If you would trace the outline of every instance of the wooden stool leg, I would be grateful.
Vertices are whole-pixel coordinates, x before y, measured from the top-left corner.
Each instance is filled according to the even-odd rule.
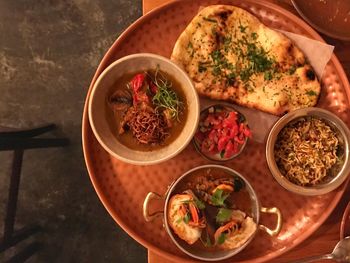
[[[27,138],[23,139],[19,138],[0,138],[0,151],[4,151],[20,149],[27,149],[42,148],[59,147],[63,147],[68,145],[69,143],[69,139],[65,138]]]
[[[41,243],[37,242],[36,242],[29,245],[25,248],[19,253],[14,256],[7,261],[7,263],[14,263],[25,262],[25,261],[39,250],[41,249],[42,245]]]
[[[4,231],[3,242],[5,245],[9,242],[11,238],[13,233],[16,213],[17,204],[21,170],[23,157],[23,150],[15,150],[13,159],[12,168],[12,172],[10,181],[10,185],[8,199],[6,215],[4,227]]]
[[[42,231],[42,228],[38,225],[32,225],[30,226],[26,226],[20,229],[14,231],[12,235],[9,240],[5,243],[4,242],[0,243],[0,253],[4,252],[7,249],[11,247],[16,245],[18,243],[37,233]],[[0,261],[1,263],[1,259]]]
[[[0,131],[0,138],[3,137],[3,138],[10,137],[22,138],[29,137],[34,137],[45,133],[55,129],[57,125],[53,124],[49,124],[47,125],[38,127],[30,129],[22,130],[2,131]]]

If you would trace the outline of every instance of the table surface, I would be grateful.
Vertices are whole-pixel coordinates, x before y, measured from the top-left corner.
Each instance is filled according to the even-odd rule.
[[[327,253],[331,252],[339,239],[339,232],[342,215],[347,203],[350,201],[350,187],[348,187],[343,197],[337,207],[323,225],[306,240],[290,251],[277,258],[274,262],[286,262],[296,260],[296,259],[312,255]],[[334,39],[321,34],[327,43],[335,46],[335,53],[343,66],[346,73],[349,79],[350,73],[350,40],[349,42]],[[153,9],[170,1],[168,0],[143,0],[143,14],[145,14]],[[149,263],[173,263],[173,261],[169,261],[150,251],[148,251],[148,259]],[[297,13],[291,4],[291,2],[287,0],[270,0],[268,1],[279,5],[297,15]]]

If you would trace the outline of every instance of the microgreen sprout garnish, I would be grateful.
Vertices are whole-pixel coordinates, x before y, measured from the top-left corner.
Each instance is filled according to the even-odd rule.
[[[225,200],[228,198],[229,194],[225,194],[223,190],[221,189],[217,189],[213,194],[211,197],[211,201],[213,205],[218,206],[226,207]]]
[[[159,70],[159,66],[157,66],[154,76],[152,80],[155,85],[156,85],[157,89],[157,93],[153,96],[152,101],[156,106],[156,110],[162,109],[163,110],[168,110],[171,118],[179,120],[179,115],[183,107],[183,102],[180,101],[175,91],[172,90],[172,83],[163,76]]]

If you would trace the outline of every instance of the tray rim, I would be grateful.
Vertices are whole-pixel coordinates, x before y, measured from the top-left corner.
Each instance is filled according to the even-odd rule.
[[[125,29],[106,52],[96,70],[88,89],[84,104],[82,119],[82,145],[84,158],[90,179],[97,195],[109,214],[118,225],[131,237],[140,244],[153,252],[161,256],[170,260],[184,262],[197,262],[189,258],[184,258],[165,251],[159,248],[142,238],[132,229],[127,227],[121,219],[113,210],[109,202],[102,193],[102,189],[100,188],[94,175],[91,157],[88,152],[89,145],[88,138],[88,134],[91,130],[87,112],[87,107],[92,88],[98,77],[107,66],[113,52],[123,40],[131,34],[134,29],[146,22],[164,10],[188,0],[175,0],[164,4],[154,9],[140,17]],[[314,233],[332,213],[342,197],[350,180],[350,176],[336,191],[325,213],[322,214],[317,222],[304,232],[304,234],[296,238],[291,245],[254,259],[241,261],[239,262],[264,262],[275,258],[289,251],[300,244]],[[264,0],[245,0],[251,4],[257,4],[265,8],[271,9],[278,13],[283,13],[286,17],[299,25],[308,33],[308,37],[326,43],[324,40],[313,28],[300,18],[289,11],[278,5]],[[343,85],[350,104],[350,85],[345,72],[338,59],[333,52],[330,60],[338,74],[339,79]]]

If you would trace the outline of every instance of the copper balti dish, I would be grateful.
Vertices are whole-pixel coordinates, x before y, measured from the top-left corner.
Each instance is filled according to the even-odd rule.
[[[324,109],[313,107],[308,107],[288,113],[277,121],[270,131],[266,144],[266,159],[271,173],[278,183],[287,190],[300,195],[320,195],[329,193],[340,186],[347,178],[350,172],[349,145],[350,132],[347,126],[339,117]],[[283,175],[276,162],[274,154],[275,152],[275,147],[277,139],[282,129],[290,124],[294,123],[303,118],[315,118],[323,121],[329,125],[335,133],[339,141],[338,154],[338,163],[331,168],[329,175],[324,178],[321,182],[311,186],[302,186],[295,184],[287,179],[287,177]]]
[[[258,196],[249,182],[245,177],[233,169],[219,165],[204,165],[193,168],[185,173],[171,184],[170,185],[164,195],[153,192],[149,192],[146,197],[143,204],[143,215],[146,221],[148,222],[152,221],[158,217],[163,217],[164,225],[166,231],[176,246],[183,252],[192,257],[200,260],[211,261],[223,260],[232,257],[244,249],[254,238],[258,230],[262,230],[271,236],[277,235],[280,231],[282,227],[282,215],[280,211],[277,207],[273,207],[269,208],[261,206]],[[234,249],[226,250],[218,250],[216,251],[200,249],[196,246],[189,245],[178,237],[171,228],[168,219],[169,208],[168,206],[171,196],[178,191],[178,186],[189,178],[194,173],[202,170],[206,172],[211,170],[209,169],[218,169],[224,171],[226,176],[239,177],[244,183],[250,199],[250,211],[247,212],[258,226],[255,231],[244,244]],[[264,225],[259,224],[261,215],[260,213],[276,214],[276,225],[274,229],[270,229]],[[163,211],[159,211],[150,213],[150,208],[152,201],[156,199],[164,200],[164,206]]]

